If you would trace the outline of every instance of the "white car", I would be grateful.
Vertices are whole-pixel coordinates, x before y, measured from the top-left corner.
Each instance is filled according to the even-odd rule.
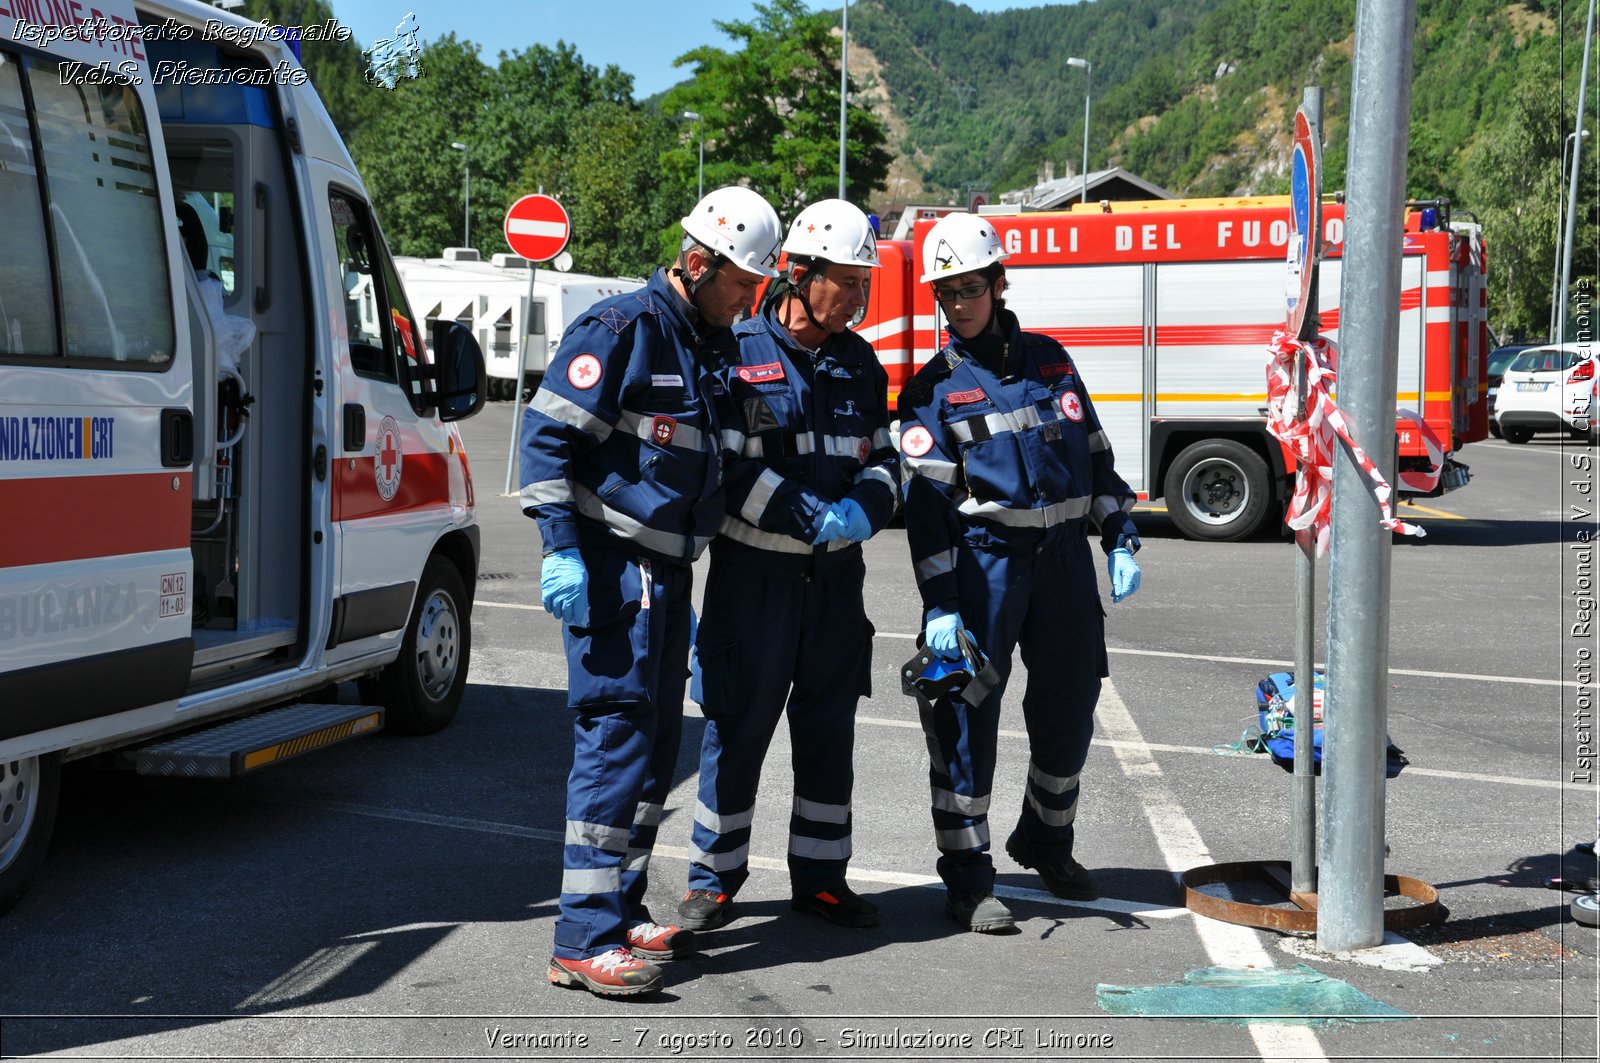
[[[1565,432],[1583,436],[1594,430],[1590,420],[1596,385],[1596,355],[1600,353],[1600,345],[1569,343],[1532,347],[1518,354],[1506,368],[1495,397],[1493,416],[1500,435],[1508,442],[1518,444],[1529,442],[1535,432]]]

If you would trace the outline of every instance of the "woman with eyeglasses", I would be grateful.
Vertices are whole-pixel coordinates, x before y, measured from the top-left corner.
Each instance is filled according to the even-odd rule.
[[[930,752],[930,781],[939,873],[947,888],[945,910],[960,926],[989,934],[1013,927],[1013,914],[995,897],[987,813],[996,759],[999,716],[1014,647],[1020,645],[1028,675],[1022,710],[1030,745],[1023,808],[1005,849],[1018,865],[1036,870],[1053,895],[1089,900],[1099,896],[1094,879],[1072,856],[1080,774],[1087,756],[1102,678],[1108,674],[1104,621],[1088,534],[1096,531],[1108,560],[1112,600],[1119,603],[1139,589],[1139,568],[1133,557],[1140,544],[1130,513],[1136,496],[1114,469],[1112,452],[1074,362],[1057,341],[1025,330],[1004,304],[1006,251],[988,219],[959,212],[939,219],[922,245],[923,283],[929,283],[948,328],[948,342],[901,392],[899,409],[907,534],[924,611],[927,648],[945,658],[959,658],[962,630],[997,669],[998,683],[976,708],[956,696],[918,701]]]

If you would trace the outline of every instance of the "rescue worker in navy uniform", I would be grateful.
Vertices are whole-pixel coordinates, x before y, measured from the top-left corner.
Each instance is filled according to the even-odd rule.
[[[780,717],[787,711],[795,782],[787,845],[793,907],[847,927],[877,926],[879,910],[845,883],[851,848],[854,720],[859,697],[870,694],[871,626],[863,604],[864,564],[860,543],[883,528],[899,506],[899,460],[888,432],[887,376],[870,345],[848,328],[867,305],[870,280],[879,263],[874,234],[864,213],[841,199],[810,204],[795,218],[786,237],[787,275],[769,291],[759,315],[734,327],[738,359],[725,373],[723,433],[727,454],[727,515],[714,542],[696,645],[705,718],[687,893],[678,910],[681,925],[695,929],[718,928],[732,917],[732,899],[747,879],[751,828],[761,767]]]
[[[710,367],[732,357],[731,323],[749,311],[761,279],[773,277],[783,228],[771,205],[750,189],[729,186],[706,195],[682,221],[685,245],[673,268],[656,271],[643,290],[599,301],[567,332],[521,424],[521,505],[537,522],[543,542],[541,589],[544,608],[562,621],[574,722],[574,759],[568,782],[562,884],[549,981],[611,997],[648,993],[663,986],[659,962],[694,952],[693,933],[654,922],[644,904],[649,860],[678,753],[691,620],[692,563],[714,536],[725,513],[720,432]]]
[[[950,342],[917,373],[899,398],[908,543],[925,611],[927,646],[947,659],[960,657],[958,633],[964,630],[997,670],[997,684],[976,708],[959,698],[919,699],[931,760],[932,813],[948,915],[972,932],[997,932],[1015,924],[1011,913],[995,896],[987,814],[995,765],[1000,707],[1016,644],[1029,673],[1022,707],[1031,752],[1020,819],[1005,845],[1013,861],[1037,871],[1053,895],[1084,900],[1099,895],[1091,875],[1072,857],[1080,772],[1086,760],[1102,678],[1108,674],[1103,615],[1087,532],[1094,528],[1108,557],[1113,602],[1135,593],[1140,573],[1132,555],[1141,545],[1129,512],[1136,497],[1114,468],[1112,452],[1075,364],[1057,341],[1024,330],[1004,304],[1006,254],[992,224],[975,214],[946,215],[930,230],[923,248],[923,273],[948,321]]]

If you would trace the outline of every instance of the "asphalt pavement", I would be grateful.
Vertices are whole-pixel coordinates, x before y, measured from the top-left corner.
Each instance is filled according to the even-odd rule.
[[[1597,793],[1572,714],[1578,706],[1583,598],[1592,592],[1576,533],[1595,524],[1582,510],[1580,446],[1543,435],[1524,447],[1494,441],[1465,448],[1473,483],[1404,513],[1430,534],[1393,548],[1387,727],[1411,762],[1383,791],[1389,871],[1436,885],[1449,917],[1359,956],[1328,957],[1311,937],[1237,927],[1187,910],[1174,872],[1210,863],[1289,858],[1290,776],[1261,755],[1236,750],[1254,720],[1254,685],[1293,656],[1294,549],[1275,533],[1225,546],[1183,541],[1159,505],[1141,507],[1143,587],[1130,602],[1107,606],[1112,675],[1102,698],[1079,811],[1077,855],[1101,881],[1102,901],[1058,901],[1000,851],[999,887],[1019,921],[1012,935],[963,934],[942,914],[928,806],[925,746],[896,670],[913,653],[918,607],[903,530],[891,528],[867,544],[867,604],[875,628],[873,695],[858,710],[852,885],[883,909],[881,927],[848,931],[789,909],[784,856],[792,788],[783,728],[769,753],[754,827],[752,873],[731,926],[703,936],[703,955],[669,965],[666,992],[626,1003],[553,988],[545,978],[560,879],[564,783],[572,749],[558,626],[538,608],[536,527],[502,496],[512,409],[499,402],[465,425],[484,536],[469,691],[457,722],[438,736],[354,741],[232,784],[71,770],[53,849],[40,882],[0,926],[0,1057],[392,1059],[1596,1059],[1597,931],[1574,924],[1549,878],[1595,876],[1595,861],[1573,847],[1594,839]],[[1159,1019],[1162,994],[1134,993],[1135,1014],[1111,1014],[1098,987],[1170,987],[1213,967],[1247,972],[1274,984],[1299,964],[1391,1011],[1363,1022],[1331,1018],[1320,997],[1254,996],[1252,1019]],[[693,707],[651,872],[650,905],[666,921],[684,887],[701,723]],[[1020,809],[1027,761],[1019,665],[1007,695],[991,823],[1001,841]],[[1318,565],[1319,618],[1329,577]],[[1276,999],[1296,1021],[1268,1017]]]

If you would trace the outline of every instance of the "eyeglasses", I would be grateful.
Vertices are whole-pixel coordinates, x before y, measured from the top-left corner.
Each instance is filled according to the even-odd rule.
[[[989,291],[991,286],[989,282],[985,281],[958,288],[942,288],[934,285],[933,291],[935,299],[940,303],[963,302],[969,302],[979,298]]]

